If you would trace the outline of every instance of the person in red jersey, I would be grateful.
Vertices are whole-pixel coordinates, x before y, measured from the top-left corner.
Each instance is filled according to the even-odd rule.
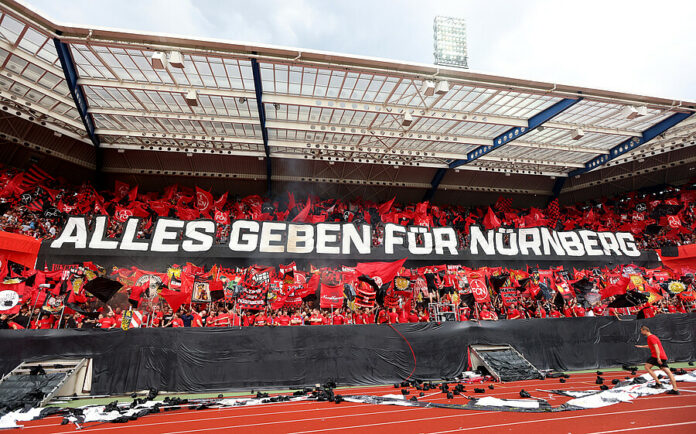
[[[483,320],[498,320],[497,314],[493,311],[488,309],[488,307],[484,305],[481,311],[480,315],[480,319]]]
[[[377,323],[382,324],[389,323],[389,315],[386,310],[382,309],[378,312]]]
[[[269,321],[269,319],[266,315],[264,311],[260,311],[255,317],[254,326],[266,326]]]
[[[290,325],[293,326],[299,326],[303,324],[303,319],[301,313],[297,310],[295,310],[291,316],[290,319]]]
[[[365,324],[374,324],[375,322],[374,308],[369,309],[365,308],[363,311],[362,316],[364,325]]]
[[[641,311],[646,319],[655,317],[655,309],[652,305],[648,304],[646,304],[642,309]]]
[[[114,328],[116,327],[116,323],[113,317],[113,313],[111,312],[105,316],[102,314],[100,314],[98,321],[100,328],[105,329],[109,329]]]
[[[668,375],[673,388],[666,393],[679,395],[678,387],[675,379],[667,363],[667,356],[658,337],[650,332],[650,330],[647,326],[643,325],[640,330],[641,334],[647,338],[647,345],[636,345],[637,348],[646,348],[650,350],[651,356],[644,365],[646,369],[655,381],[654,388],[661,388],[663,387],[654,371],[652,370],[653,366],[657,366]]]
[[[352,315],[353,319],[353,324],[361,324],[359,325],[365,324],[362,309],[358,308]]]
[[[508,311],[507,318],[510,319],[518,319],[523,318],[523,316],[522,312],[518,309],[517,308],[516,304],[512,303],[509,308]]]
[[[173,313],[172,318],[169,322],[169,323],[165,324],[164,327],[170,327],[174,328],[183,327],[183,321],[180,317],[178,313]]]
[[[335,310],[331,317],[331,323],[334,325],[342,325],[347,323],[346,319],[341,310],[342,309],[339,309]]]
[[[289,326],[290,324],[290,317],[285,310],[281,310],[279,314],[276,317],[274,321],[274,325],[283,326]]]
[[[395,308],[393,308],[389,311],[388,316],[388,322],[391,324],[395,324],[399,322],[398,317],[398,315]]]
[[[420,307],[418,312],[419,322],[428,322],[429,320],[429,315],[427,311],[422,307]]]
[[[318,309],[314,309],[310,317],[309,318],[309,324],[312,325],[322,325],[324,321],[324,317],[321,315]]]
[[[410,323],[415,323],[419,322],[419,319],[417,314],[415,310],[413,309],[412,308],[408,314],[407,321]]]

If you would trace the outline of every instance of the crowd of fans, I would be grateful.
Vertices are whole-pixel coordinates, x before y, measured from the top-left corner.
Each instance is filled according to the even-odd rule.
[[[111,273],[90,263],[91,270],[82,266],[71,270],[42,273],[41,282],[49,282],[29,292],[17,313],[0,315],[0,328],[22,329],[79,328],[187,327],[286,326],[403,323],[480,320],[484,321],[570,317],[640,315],[648,318],[660,314],[696,312],[696,294],[694,290],[694,270],[647,269],[634,266],[620,266],[614,269],[575,270],[568,272],[561,268],[546,270],[511,270],[500,268],[485,268],[474,270],[457,266],[445,266],[416,269],[401,268],[393,281],[380,285],[367,275],[350,278],[351,270],[314,269],[306,275],[316,276],[315,283],[295,284],[303,272],[281,267],[285,272],[272,270],[262,284],[254,283],[254,279],[225,278],[225,272],[187,265],[198,276],[191,279],[195,282],[206,282],[205,293],[182,284],[184,271],[176,277],[170,272],[161,278],[136,269],[114,269]],[[124,285],[120,290],[100,300],[86,289],[85,283],[99,276],[106,276]],[[338,304],[324,305],[324,292],[335,286],[337,275],[340,289]],[[260,267],[232,271],[239,276],[248,276]],[[250,307],[246,291],[257,294],[258,304]],[[214,296],[214,282],[220,282],[218,296]],[[24,275],[35,276],[37,270],[25,270]],[[169,288],[176,284],[179,289],[176,293]],[[476,286],[474,278],[484,283]],[[49,275],[58,276],[52,283]],[[179,293],[184,297],[169,298]],[[261,267],[267,273],[271,267]]]
[[[150,238],[156,218],[166,216],[189,220],[201,218],[215,219],[217,226],[216,240],[220,243],[228,242],[231,221],[241,219],[268,221],[335,222],[367,223],[373,225],[373,245],[381,244],[384,224],[388,222],[407,225],[430,226],[452,226],[458,231],[461,247],[466,246],[470,225],[482,225],[487,228],[547,226],[558,230],[591,229],[599,231],[625,231],[633,233],[641,249],[655,249],[666,246],[696,243],[696,210],[696,184],[692,182],[678,188],[667,186],[648,192],[633,192],[617,198],[604,198],[585,203],[559,207],[557,199],[544,208],[513,209],[509,199],[501,198],[491,207],[436,206],[429,203],[403,204],[392,201],[376,203],[358,198],[352,200],[322,199],[313,196],[299,198],[290,193],[271,198],[258,196],[236,197],[226,191],[216,200],[208,191],[172,185],[159,193],[141,193],[137,187],[117,182],[113,189],[98,191],[89,183],[74,187],[36,168],[26,172],[4,168],[0,174],[0,230],[24,234],[43,239],[53,239],[59,232],[65,217],[71,215],[85,215],[90,224],[95,215],[109,215],[107,238],[119,237],[127,218],[133,216],[143,218],[138,234],[138,238]]]
[[[376,276],[364,275],[349,267],[302,270],[284,265],[271,269],[263,282],[249,276],[258,274],[258,266],[229,270],[214,267],[208,271],[189,263],[185,267],[173,266],[165,273],[147,272],[133,268],[108,271],[89,262],[54,271],[17,268],[5,274],[4,284],[24,284],[22,303],[18,312],[0,315],[0,328],[89,328],[283,326],[420,322],[448,320],[487,320],[641,314],[647,317],[663,313],[688,312],[694,309],[693,270],[647,269],[631,266],[614,269],[574,270],[510,270],[499,267],[474,270],[461,266],[433,266],[416,269],[401,268],[397,274],[377,282]],[[559,230],[588,229],[632,232],[642,250],[695,243],[696,187],[692,182],[679,188],[666,186],[650,192],[635,192],[616,198],[560,207],[555,199],[546,208],[512,209],[509,200],[502,197],[491,207],[436,206],[426,202],[416,204],[376,203],[360,199],[348,201],[311,197],[297,198],[290,193],[274,198],[251,196],[241,198],[225,193],[216,200],[208,191],[170,185],[161,193],[138,193],[138,187],[117,182],[112,190],[96,191],[88,182],[77,188],[34,167],[25,172],[6,168],[0,170],[0,230],[46,239],[55,238],[68,215],[85,215],[90,222],[97,215],[109,215],[107,237],[117,238],[129,216],[142,218],[138,238],[149,238],[157,217],[174,217],[186,220],[209,218],[217,223],[217,242],[226,243],[232,220],[369,223],[373,228],[373,244],[380,245],[384,223],[425,226],[452,226],[459,232],[461,245],[465,247],[471,224],[491,228],[547,226]],[[85,290],[85,284],[96,277],[120,282],[122,289],[103,299]],[[482,279],[483,292],[472,290],[470,283],[474,275]],[[205,283],[206,295],[196,294],[194,282]],[[335,292],[331,304],[322,298],[331,290]],[[626,298],[629,293],[644,294],[642,298]]]

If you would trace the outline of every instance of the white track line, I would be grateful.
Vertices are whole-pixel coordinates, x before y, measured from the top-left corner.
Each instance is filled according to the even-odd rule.
[[[623,414],[665,410],[696,407],[696,405],[688,405],[684,406],[661,407],[655,408],[634,410],[596,414],[592,414],[573,416],[543,419],[538,419],[526,421],[520,421],[508,423],[496,424],[472,427],[458,428],[454,430],[440,431],[429,433],[432,434],[441,434],[458,431],[501,427],[513,425],[529,424],[534,423],[552,422],[560,420],[576,419],[580,418],[595,417]]]
[[[390,425],[404,423],[423,421],[428,421],[458,417],[466,418],[466,416],[497,413],[485,411],[481,412],[442,416],[413,419],[405,419],[378,423],[349,426],[336,427],[295,432],[290,434],[298,434],[347,429],[361,428],[384,425]],[[599,414],[572,416],[563,418],[543,419],[485,426],[480,426],[469,428],[459,428],[455,430],[443,431],[439,433],[444,433],[463,430],[468,430],[502,426],[514,425],[526,423],[542,422],[598,416],[617,414],[624,414],[640,412],[655,411],[683,408],[689,408],[696,407],[696,405],[688,405],[686,406],[662,407],[660,408],[636,410]],[[270,423],[226,426],[211,428],[194,429],[181,431],[169,432],[165,434],[181,434],[193,432],[197,432],[217,430],[224,430],[236,428],[271,424],[280,422],[272,422]],[[310,420],[317,420],[313,418],[304,420],[302,419],[295,421],[283,421],[286,423],[291,423]],[[329,419],[330,417],[321,419]]]
[[[234,425],[223,427],[209,428],[205,428],[191,431],[207,431],[230,428],[247,427],[270,425],[281,423],[288,423],[308,421],[331,419],[360,416],[364,416],[395,413],[418,410],[429,410],[429,408],[413,407],[408,407],[403,409],[388,411],[363,413],[343,415],[316,417],[300,419],[284,420],[250,424]],[[229,416],[218,418],[195,419],[180,421],[169,421],[145,424],[116,426],[114,427],[88,429],[82,429],[81,432],[90,431],[96,431],[113,430],[135,428],[140,428],[150,426],[173,424],[178,424],[188,422],[200,422],[204,420],[215,420],[226,419],[236,417],[244,417],[249,415],[242,415],[238,416]],[[73,432],[72,431],[61,431],[63,432]],[[265,413],[259,415],[269,414],[271,413]],[[344,407],[348,409],[353,407]],[[479,415],[484,413],[475,413]],[[190,432],[188,431],[180,431],[183,432]]]
[[[692,424],[696,424],[696,421],[690,421],[688,422],[675,423],[669,424],[655,425],[651,425],[640,427],[636,427],[620,429],[618,430],[604,431],[589,433],[587,434],[605,434],[621,432],[639,430],[644,430],[658,428],[686,425]]]

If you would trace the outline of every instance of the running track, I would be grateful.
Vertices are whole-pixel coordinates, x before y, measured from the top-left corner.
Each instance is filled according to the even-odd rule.
[[[87,424],[80,432],[100,432],[116,434],[143,433],[213,433],[224,431],[239,433],[315,433],[332,431],[342,433],[370,432],[427,433],[473,432],[518,432],[606,433],[627,432],[655,433],[668,431],[672,433],[696,433],[696,383],[679,383],[682,395],[661,395],[639,398],[631,403],[623,403],[599,409],[544,414],[441,409],[362,404],[344,402],[338,405],[328,402],[298,402],[271,404],[263,406],[200,410],[182,410],[153,414],[125,424]],[[556,379],[538,380],[498,384],[493,382],[495,390],[486,389],[485,395],[473,394],[473,388],[482,386],[467,385],[465,394],[476,396],[493,396],[501,398],[519,398],[519,392],[522,387],[536,397],[547,399],[554,407],[570,398],[551,396],[536,389],[590,390],[598,387],[594,382],[596,374],[575,374],[563,385]],[[75,425],[60,425],[61,417],[51,417],[39,421],[25,422],[23,432],[34,434],[76,432]],[[378,395],[400,393],[400,389],[388,386],[335,391],[339,394],[373,394]],[[443,393],[430,390],[421,400],[443,403],[466,403],[466,398],[458,396],[448,401]],[[606,372],[603,376],[609,386],[612,378],[623,378],[629,374],[623,372]],[[417,395],[420,391],[410,390]]]

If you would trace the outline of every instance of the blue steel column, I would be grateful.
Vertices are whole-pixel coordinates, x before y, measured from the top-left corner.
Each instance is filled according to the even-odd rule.
[[[530,118],[527,123],[527,127],[513,127],[493,139],[493,145],[482,145],[467,153],[466,159],[455,160],[449,164],[449,168],[452,169],[471,162],[528,133],[574,105],[582,100],[582,97],[575,99],[564,99],[558,102]],[[431,188],[426,193],[424,200],[430,200],[436,191],[447,170],[443,168],[438,170],[431,184]]]
[[[253,75],[256,98],[264,149],[266,157],[267,193],[269,197],[272,195],[272,168],[270,154],[270,149],[268,143],[268,134],[266,126],[266,120],[265,109],[262,98],[263,96],[263,92],[260,68],[256,59],[251,59],[251,63]]]
[[[95,148],[95,182],[98,189],[103,187],[102,182],[102,171],[103,161],[102,152],[99,139],[95,132],[94,120],[88,110],[88,104],[82,88],[78,84],[78,74],[70,50],[69,45],[61,41],[57,38],[53,38],[54,43],[68,87],[76,107],[85,127],[87,134]]]

